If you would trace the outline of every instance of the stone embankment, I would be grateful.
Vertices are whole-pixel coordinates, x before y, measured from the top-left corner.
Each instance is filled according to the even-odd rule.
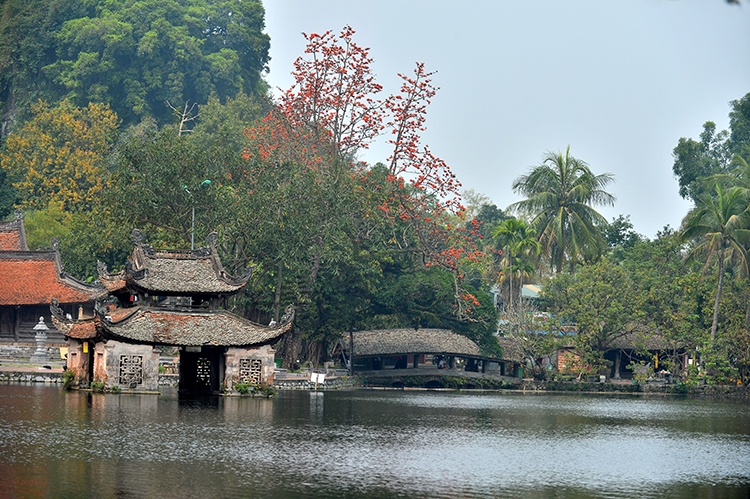
[[[278,390],[337,390],[341,388],[351,388],[357,386],[361,386],[361,381],[357,377],[347,376],[347,372],[342,369],[331,369],[325,372],[325,379],[321,382],[316,383],[312,379],[312,372],[308,371],[297,373],[288,373],[280,369],[274,374],[273,387]]]
[[[62,370],[54,370],[27,368],[16,368],[12,370],[0,370],[0,382],[23,382],[46,383],[63,383],[63,375]]]

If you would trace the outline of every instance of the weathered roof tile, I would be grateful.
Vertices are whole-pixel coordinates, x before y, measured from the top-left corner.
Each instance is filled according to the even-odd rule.
[[[92,301],[103,295],[105,289],[85,284],[61,272],[56,251],[7,251],[0,254],[0,305],[49,304],[52,298],[56,298],[60,303],[76,303]]]

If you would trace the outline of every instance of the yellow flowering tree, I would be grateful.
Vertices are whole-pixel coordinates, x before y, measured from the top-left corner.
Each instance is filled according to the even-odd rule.
[[[93,211],[100,203],[104,192],[109,186],[106,158],[114,143],[119,123],[118,117],[107,105],[90,103],[88,107],[78,108],[65,101],[53,108],[40,100],[34,107],[34,118],[25,123],[20,130],[8,137],[6,150],[0,157],[0,164],[8,173],[21,198],[20,207],[29,210],[44,210],[52,203],[59,203],[66,212],[76,213]]]

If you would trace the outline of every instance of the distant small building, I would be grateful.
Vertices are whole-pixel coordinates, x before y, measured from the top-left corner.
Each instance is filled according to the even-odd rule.
[[[63,315],[72,319],[93,318],[95,301],[107,295],[106,290],[100,286],[91,285],[81,282],[65,272],[60,255],[58,242],[53,238],[51,249],[30,251],[27,245],[23,214],[18,210],[13,220],[0,223],[0,344],[34,345],[35,332],[33,328],[42,316],[48,325],[47,346],[64,346],[65,339],[50,322],[50,312],[49,305],[53,297],[57,299]]]
[[[99,381],[109,388],[131,389],[137,391],[157,391],[160,359],[163,348],[179,349],[180,390],[193,393],[231,392],[238,382],[262,385],[273,384],[274,352],[270,345],[291,329],[294,316],[294,306],[287,307],[285,315],[277,324],[266,326],[253,323],[224,309],[227,299],[244,288],[252,274],[252,267],[239,277],[230,276],[224,269],[215,248],[216,234],[209,235],[209,246],[193,250],[157,250],[143,243],[143,236],[138,230],[133,232],[135,247],[124,271],[111,274],[103,264],[99,265],[99,277],[112,299],[112,303],[99,305],[93,318],[76,321],[70,319],[52,302],[53,321],[70,343],[68,365],[83,382]]]

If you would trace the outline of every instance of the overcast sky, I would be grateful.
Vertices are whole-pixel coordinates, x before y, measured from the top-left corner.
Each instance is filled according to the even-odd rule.
[[[513,180],[541,161],[545,151],[571,149],[572,155],[587,162],[595,173],[613,172],[617,180],[608,190],[617,196],[616,206],[598,209],[610,220],[619,214],[630,215],[636,231],[650,238],[667,223],[676,229],[691,205],[679,197],[677,183],[672,174],[672,151],[681,136],[698,139],[704,122],[713,120],[721,130],[728,127],[729,102],[750,93],[750,0],[737,7],[722,0],[527,0],[447,1],[381,0],[374,2],[320,0],[265,0],[266,24],[271,40],[271,70],[267,78],[272,87],[290,88],[293,61],[304,52],[305,41],[301,33],[339,31],[348,24],[356,31],[354,39],[361,46],[370,47],[378,82],[385,87],[381,96],[399,91],[398,73],[412,72],[416,62],[424,62],[428,71],[437,71],[432,83],[441,88],[429,107],[423,142],[452,168],[464,187],[488,196],[500,209],[519,199],[509,188]],[[383,143],[359,156],[371,163],[384,160],[390,153]]]

